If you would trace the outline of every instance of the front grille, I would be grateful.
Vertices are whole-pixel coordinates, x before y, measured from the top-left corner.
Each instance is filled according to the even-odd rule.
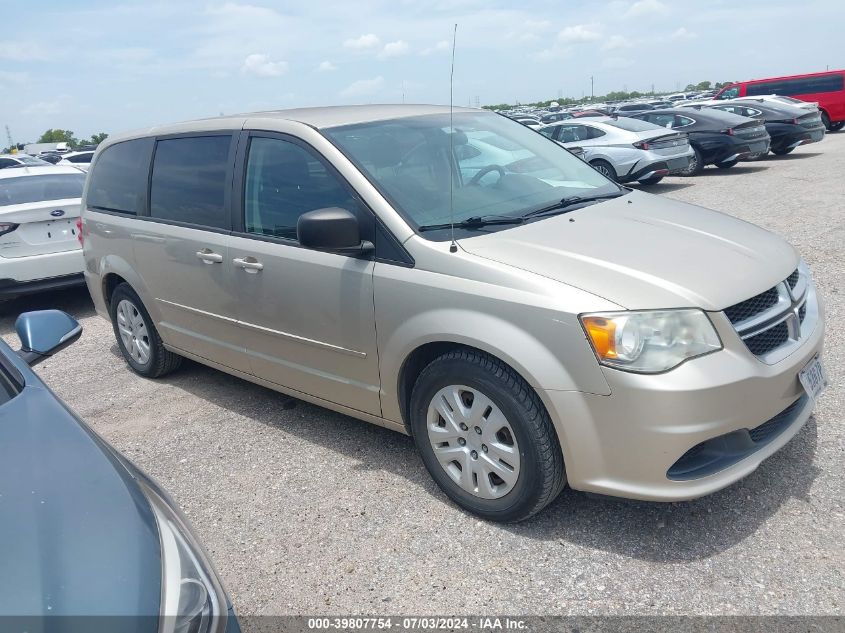
[[[780,413],[764,423],[749,431],[749,435],[755,444],[760,444],[767,443],[778,435],[794,421],[794,415],[799,408],[804,404],[805,397],[800,398]]]
[[[776,326],[743,340],[751,352],[757,356],[761,356],[781,346],[789,340],[789,331],[786,322],[782,322]]]
[[[756,296],[729,307],[725,309],[725,313],[733,324],[739,323],[767,310],[778,303],[779,295],[777,287],[774,287]]]
[[[798,268],[781,283],[755,296],[724,309],[725,314],[751,353],[768,363],[775,363],[789,353],[789,346],[799,345],[812,296],[808,291],[810,287],[809,277]],[[816,321],[807,325],[811,329]]]

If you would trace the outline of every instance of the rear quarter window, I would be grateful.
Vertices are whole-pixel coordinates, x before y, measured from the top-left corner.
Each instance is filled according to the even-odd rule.
[[[118,143],[110,146],[101,153],[91,170],[86,202],[88,207],[134,215],[141,214],[145,206],[150,160],[154,143],[153,138],[143,138]]]

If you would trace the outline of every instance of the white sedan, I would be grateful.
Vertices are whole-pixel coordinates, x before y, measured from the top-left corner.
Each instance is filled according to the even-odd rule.
[[[48,165],[0,170],[0,299],[9,299],[20,295],[62,287],[84,284],[81,245],[78,238],[81,195],[85,180],[85,173],[74,167]]]
[[[95,152],[92,150],[87,150],[85,151],[74,151],[63,154],[61,160],[56,164],[61,165],[74,166],[87,172]]]

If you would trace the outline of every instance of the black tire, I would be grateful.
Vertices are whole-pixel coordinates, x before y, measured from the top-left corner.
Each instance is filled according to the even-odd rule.
[[[785,147],[787,148],[771,149],[772,153],[779,156],[786,155],[792,152],[795,148],[793,147]]]
[[[596,159],[588,163],[598,171],[615,182],[618,182],[618,176],[612,165],[608,162],[602,159]]]
[[[728,169],[735,166],[738,162],[738,158],[731,161],[719,162],[714,163],[717,168],[722,169]]]
[[[529,518],[554,500],[565,486],[566,478],[561,448],[550,417],[536,392],[512,369],[497,359],[479,351],[458,348],[435,359],[421,372],[414,386],[411,398],[410,421],[413,436],[424,463],[435,482],[460,507],[485,519],[503,522],[516,522]],[[503,413],[513,430],[520,457],[520,467],[517,479],[509,493],[497,499],[483,499],[461,488],[446,472],[437,459],[428,436],[427,415],[430,403],[439,390],[450,385],[462,385],[486,395]]]
[[[845,121],[841,121],[834,123],[830,123],[828,130],[832,132],[836,132],[840,130],[844,127],[845,127]]]
[[[694,156],[692,161],[687,168],[679,173],[679,175],[687,177],[698,175],[703,170],[704,166],[703,158],[699,150],[693,145]]]
[[[821,114],[821,118],[822,122],[827,130],[829,131],[833,131],[832,126],[832,124],[830,118],[826,112],[822,111]]]
[[[161,377],[175,370],[181,365],[182,357],[170,351],[165,348],[149,314],[138,295],[128,283],[122,283],[115,288],[112,295],[109,308],[110,315],[116,340],[121,353],[129,366],[139,375],[150,378],[156,378]],[[129,354],[119,333],[118,324],[117,307],[122,300],[129,301],[143,320],[146,329],[150,355],[147,363],[141,363]]]
[[[644,179],[637,181],[642,185],[653,185],[659,183],[665,177],[661,176],[652,176],[652,177]]]

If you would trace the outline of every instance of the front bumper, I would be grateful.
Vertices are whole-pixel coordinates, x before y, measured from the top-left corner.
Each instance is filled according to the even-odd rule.
[[[796,435],[810,417],[814,403],[807,398],[800,402],[804,393],[797,375],[809,360],[822,351],[824,330],[823,310],[820,304],[817,326],[791,354],[781,361],[768,366],[751,354],[722,313],[710,314],[725,349],[687,362],[666,373],[654,375],[636,374],[602,368],[612,393],[604,396],[572,391],[544,391],[562,445],[570,487],[594,493],[654,501],[679,501],[707,495],[727,486],[748,475]],[[754,429],[773,419],[793,405],[786,420],[779,418],[777,433],[736,460],[725,460],[718,468],[691,473],[691,477],[670,477],[669,471],[693,446],[742,429]]]

